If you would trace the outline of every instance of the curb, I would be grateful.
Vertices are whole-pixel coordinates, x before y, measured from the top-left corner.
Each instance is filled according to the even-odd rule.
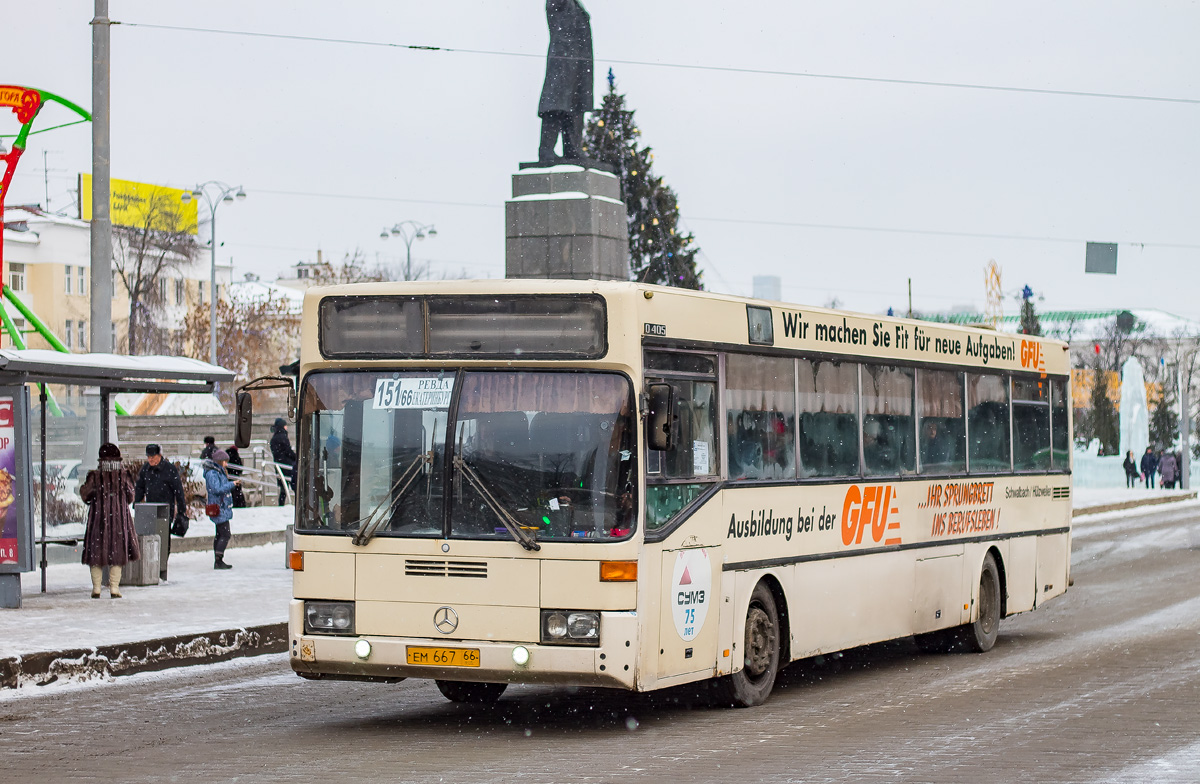
[[[1128,509],[1145,506],[1151,506],[1197,499],[1197,490],[1187,493],[1163,497],[1161,496],[1148,498],[1073,509],[1071,517]]]
[[[285,652],[288,645],[287,622],[252,627],[174,636],[145,641],[59,651],[33,653],[0,660],[0,689],[13,689],[25,686],[46,686],[60,680],[86,680],[104,677],[124,676],[176,667],[215,663],[235,658]]]
[[[284,530],[241,533],[233,533],[227,547],[231,548],[250,547],[284,542],[287,534]],[[171,537],[171,554],[187,552],[208,551],[213,550],[213,536],[190,535],[182,538]]]

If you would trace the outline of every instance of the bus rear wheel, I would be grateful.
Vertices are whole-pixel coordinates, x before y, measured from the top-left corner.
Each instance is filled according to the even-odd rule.
[[[739,707],[751,707],[764,704],[772,690],[780,667],[780,627],[779,614],[774,597],[764,583],[760,582],[756,586],[751,596],[747,613],[743,646],[744,669],[716,681],[714,690],[717,703]]]
[[[444,697],[453,702],[475,704],[491,704],[496,702],[506,689],[508,684],[504,683],[489,683],[463,682],[444,680],[435,680],[437,687]]]
[[[953,628],[918,635],[914,638],[921,650],[928,653],[969,651],[982,653],[991,650],[998,636],[1001,612],[1001,591],[998,566],[993,555],[989,552],[984,558],[980,577],[978,599],[978,616],[974,622]]]

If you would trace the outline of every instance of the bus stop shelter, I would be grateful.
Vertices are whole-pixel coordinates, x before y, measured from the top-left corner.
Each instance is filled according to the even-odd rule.
[[[161,356],[129,356],[110,354],[71,354],[39,349],[19,350],[0,350],[0,608],[19,608],[21,603],[21,573],[35,570],[35,545],[41,543],[42,589],[46,581],[46,535],[45,492],[41,492],[41,536],[35,536],[33,506],[33,470],[30,384],[37,385],[40,410],[40,481],[46,482],[46,419],[47,397],[44,384],[59,384],[98,388],[100,401],[98,422],[87,424],[98,429],[98,444],[112,440],[109,411],[111,395],[123,392],[158,392],[211,393],[217,384],[233,382],[236,374],[224,368],[189,358]]]

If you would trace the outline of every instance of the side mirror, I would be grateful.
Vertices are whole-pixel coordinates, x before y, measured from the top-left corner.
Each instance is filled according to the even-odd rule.
[[[669,384],[658,383],[649,385],[648,394],[647,443],[649,449],[657,451],[665,451],[672,448],[674,404],[674,388]]]
[[[235,435],[234,439],[236,446],[240,449],[246,448],[250,445],[253,414],[252,395],[248,392],[239,390],[236,394],[235,419]]]

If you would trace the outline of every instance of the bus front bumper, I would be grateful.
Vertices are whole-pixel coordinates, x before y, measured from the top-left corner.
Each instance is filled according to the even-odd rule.
[[[290,641],[289,656],[292,668],[297,674],[311,678],[386,680],[413,678],[482,682],[528,683],[606,687],[635,689],[637,638],[637,617],[635,612],[601,612],[601,638],[599,647],[546,645],[534,643],[363,635],[359,636],[330,636],[304,633],[302,619],[294,616],[289,623]],[[466,651],[478,651],[478,666],[441,666],[434,664],[410,664],[409,648],[417,648],[455,651],[459,660]],[[357,644],[364,639],[370,646],[366,657],[361,656],[368,648]],[[526,663],[518,664],[524,658],[518,648],[528,652]]]

